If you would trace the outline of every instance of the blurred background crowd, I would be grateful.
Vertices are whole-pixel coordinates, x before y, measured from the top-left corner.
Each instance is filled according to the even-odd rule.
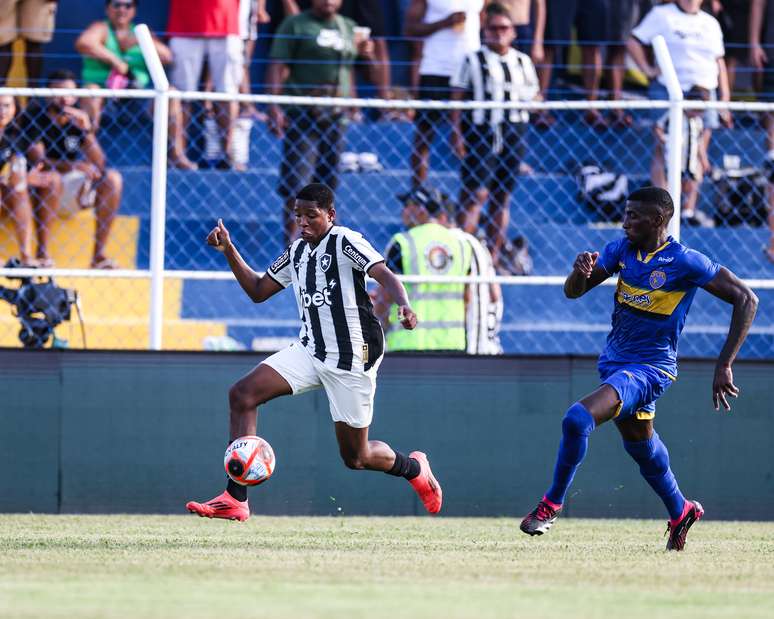
[[[101,96],[0,97],[0,256],[39,266],[140,267],[147,264],[152,108],[152,80],[137,41],[135,25],[147,23],[174,90],[399,100],[418,99],[494,102],[613,101],[604,109],[528,111],[496,109],[456,112],[383,106],[266,105],[249,102],[171,99],[169,114],[168,230],[177,235],[166,268],[215,268],[187,238],[198,238],[216,202],[237,220],[259,265],[296,235],[291,208],[296,192],[309,181],[325,182],[337,191],[346,224],[366,229],[380,247],[391,248],[395,233],[432,221],[477,237],[491,258],[493,272],[505,275],[555,274],[564,270],[568,251],[592,230],[602,239],[620,223],[626,193],[644,184],[665,185],[669,127],[665,107],[644,111],[625,107],[628,100],[666,100],[666,89],[650,47],[655,36],[664,36],[686,99],[698,101],[770,101],[774,92],[774,0],[169,0],[0,0],[0,79],[6,85],[133,89],[149,93],[146,100],[131,100]],[[770,207],[774,174],[774,113],[710,109],[685,112],[682,161],[682,221],[694,247],[710,247],[746,277],[770,277],[774,269],[774,218]],[[74,249],[62,250],[66,236],[56,226],[75,217],[94,225]],[[285,233],[261,245],[254,240],[265,225]]]

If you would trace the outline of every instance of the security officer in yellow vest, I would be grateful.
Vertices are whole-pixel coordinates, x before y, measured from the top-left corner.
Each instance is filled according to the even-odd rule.
[[[407,231],[395,234],[390,241],[385,252],[387,266],[396,273],[408,275],[465,276],[470,273],[472,254],[471,247],[445,226],[447,219],[444,196],[439,191],[421,186],[397,197],[404,204],[402,218]],[[377,312],[387,333],[387,351],[465,351],[466,283],[406,283],[407,290],[418,319],[417,327],[411,331],[398,328],[398,317],[391,314],[390,308],[384,299],[377,299]]]

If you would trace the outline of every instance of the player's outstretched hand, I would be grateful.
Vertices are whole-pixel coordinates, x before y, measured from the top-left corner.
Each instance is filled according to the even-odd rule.
[[[412,330],[416,327],[417,323],[417,317],[414,311],[407,305],[403,305],[398,307],[398,318],[401,324],[405,329]]]
[[[599,256],[599,252],[583,252],[578,254],[573,265],[573,269],[587,278],[591,276],[594,267]]]
[[[739,396],[740,391],[733,381],[733,374],[730,367],[720,366],[716,366],[713,382],[713,400],[715,411],[719,409],[721,403],[726,411],[730,411],[731,407],[726,398],[727,395],[735,398]]]
[[[230,235],[223,223],[222,219],[218,219],[217,226],[207,235],[207,244],[213,247],[220,252],[225,252],[231,245]]]

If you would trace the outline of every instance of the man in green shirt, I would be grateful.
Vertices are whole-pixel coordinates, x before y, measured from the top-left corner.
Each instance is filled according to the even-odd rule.
[[[267,76],[269,94],[319,97],[350,96],[351,92],[353,64],[358,56],[370,63],[373,57],[373,42],[355,31],[355,22],[338,14],[342,0],[314,0],[310,10],[289,17],[283,21],[275,36],[270,55],[271,61]],[[295,196],[302,187],[311,182],[323,183],[335,190],[338,182],[337,170],[343,139],[344,117],[342,108],[326,106],[289,106],[283,112],[277,104],[269,107],[272,132],[283,139],[283,160],[281,164],[278,192],[285,202],[284,216],[286,240],[290,242],[296,235],[295,221],[292,212]]]

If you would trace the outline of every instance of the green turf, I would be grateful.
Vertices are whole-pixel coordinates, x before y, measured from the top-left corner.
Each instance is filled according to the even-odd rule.
[[[699,522],[691,533],[685,553],[664,552],[663,522],[560,519],[552,532],[541,538],[526,538],[513,519],[345,518],[284,518],[254,517],[244,524],[174,516],[68,516],[0,515],[0,616],[4,618],[226,618],[299,619],[307,617],[354,619],[541,617],[669,618],[674,617],[771,617],[774,613],[774,523]]]

